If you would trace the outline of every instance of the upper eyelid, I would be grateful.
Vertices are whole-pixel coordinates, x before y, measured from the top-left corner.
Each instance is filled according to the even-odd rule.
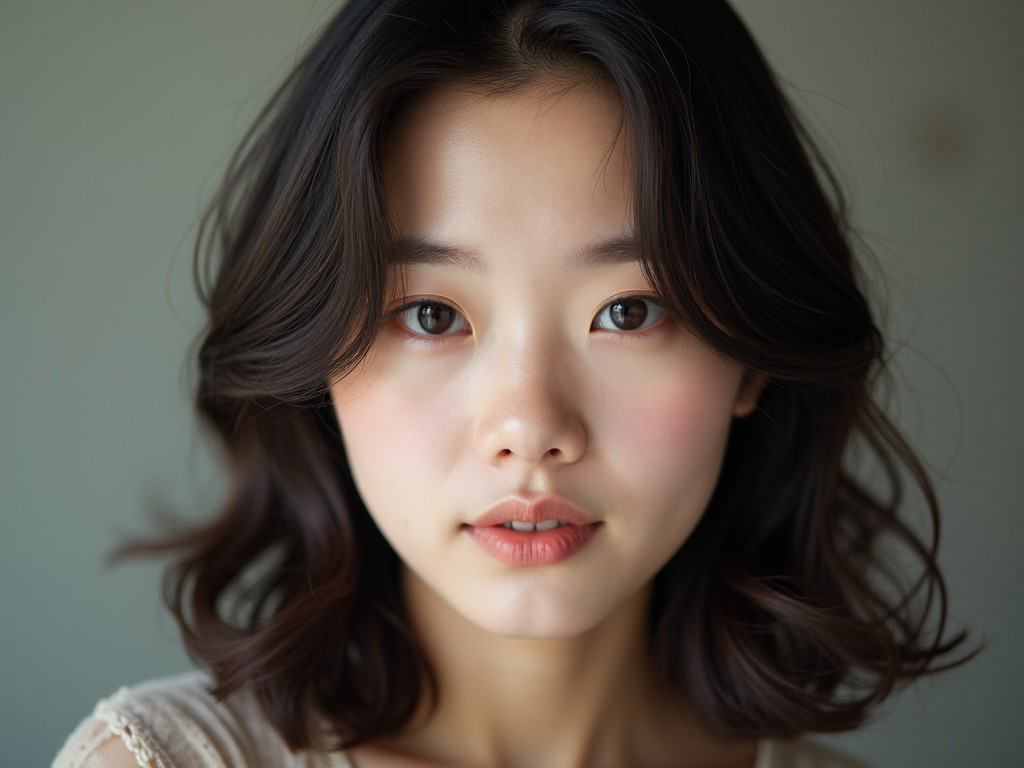
[[[668,307],[666,301],[661,297],[656,294],[637,292],[633,291],[615,295],[605,300],[597,309],[597,313],[601,312],[611,304],[617,301],[632,299],[638,299],[648,301],[667,311]]]
[[[405,297],[385,312],[397,312],[424,303],[436,303],[448,305],[458,309],[457,303],[452,300],[438,296],[428,294],[413,298]],[[659,295],[640,291],[626,291],[626,292],[614,294],[602,301],[598,308],[603,308],[613,301],[632,298],[649,300],[664,307],[665,301]]]
[[[465,316],[463,310],[454,302],[450,300],[428,295],[410,299],[407,298],[392,307],[387,309],[383,314],[383,319],[386,320],[396,317],[403,312],[420,305],[428,303],[432,303],[444,305],[450,307]]]

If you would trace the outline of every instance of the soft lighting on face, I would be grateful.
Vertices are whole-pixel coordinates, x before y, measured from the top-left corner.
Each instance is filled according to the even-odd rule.
[[[643,275],[632,246],[630,157],[616,97],[593,89],[547,91],[540,88],[499,96],[457,89],[432,92],[405,115],[391,135],[385,166],[389,205],[410,257],[375,350],[360,367],[333,385],[335,403],[356,483],[372,515],[417,581],[472,622],[490,631],[519,636],[563,636],[585,631],[614,616],[631,600],[641,599],[648,581],[686,539],[700,518],[716,483],[731,421],[752,407],[753,395],[740,391],[741,371],[694,339],[670,317]],[[563,515],[574,522],[517,531],[500,516],[524,508],[520,529]]]

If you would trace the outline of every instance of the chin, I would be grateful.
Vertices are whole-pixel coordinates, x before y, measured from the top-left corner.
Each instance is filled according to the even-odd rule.
[[[586,633],[598,625],[601,621],[587,621],[580,617],[550,617],[541,615],[511,616],[486,616],[474,622],[479,628],[491,634],[516,639],[549,640],[573,638]]]
[[[509,578],[469,580],[462,578],[453,580],[445,579],[431,585],[411,570],[406,570],[407,598],[421,618],[442,633],[481,632],[498,637],[529,639],[567,639],[581,636],[602,627],[615,625],[642,626],[646,615],[648,590],[644,588],[617,591],[608,584],[601,587],[586,579],[556,580],[551,574],[521,573]]]
[[[486,632],[503,637],[529,639],[567,639],[585,634],[627,612],[631,613],[626,604],[633,601],[613,602],[597,605],[583,599],[578,595],[550,595],[537,590],[516,591],[512,594],[502,598],[491,599],[482,605],[465,606],[465,610],[456,605],[456,610],[467,620]]]

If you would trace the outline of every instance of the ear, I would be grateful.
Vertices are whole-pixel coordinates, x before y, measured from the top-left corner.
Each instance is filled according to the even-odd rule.
[[[753,412],[768,381],[767,376],[747,370],[743,375],[738,393],[734,403],[733,414],[735,418],[742,418]]]

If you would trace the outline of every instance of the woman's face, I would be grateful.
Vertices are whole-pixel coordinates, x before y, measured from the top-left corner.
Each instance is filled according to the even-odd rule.
[[[631,159],[616,97],[594,88],[535,88],[498,96],[469,89],[438,90],[421,99],[393,129],[385,157],[385,184],[406,260],[396,275],[390,315],[370,355],[331,388],[355,482],[371,514],[418,584],[445,600],[466,619],[494,633],[531,637],[571,636],[593,628],[643,593],[655,573],[686,540],[705,509],[717,479],[731,421],[754,408],[758,387],[741,387],[742,370],[700,343],[663,312],[637,261],[631,222]]]

